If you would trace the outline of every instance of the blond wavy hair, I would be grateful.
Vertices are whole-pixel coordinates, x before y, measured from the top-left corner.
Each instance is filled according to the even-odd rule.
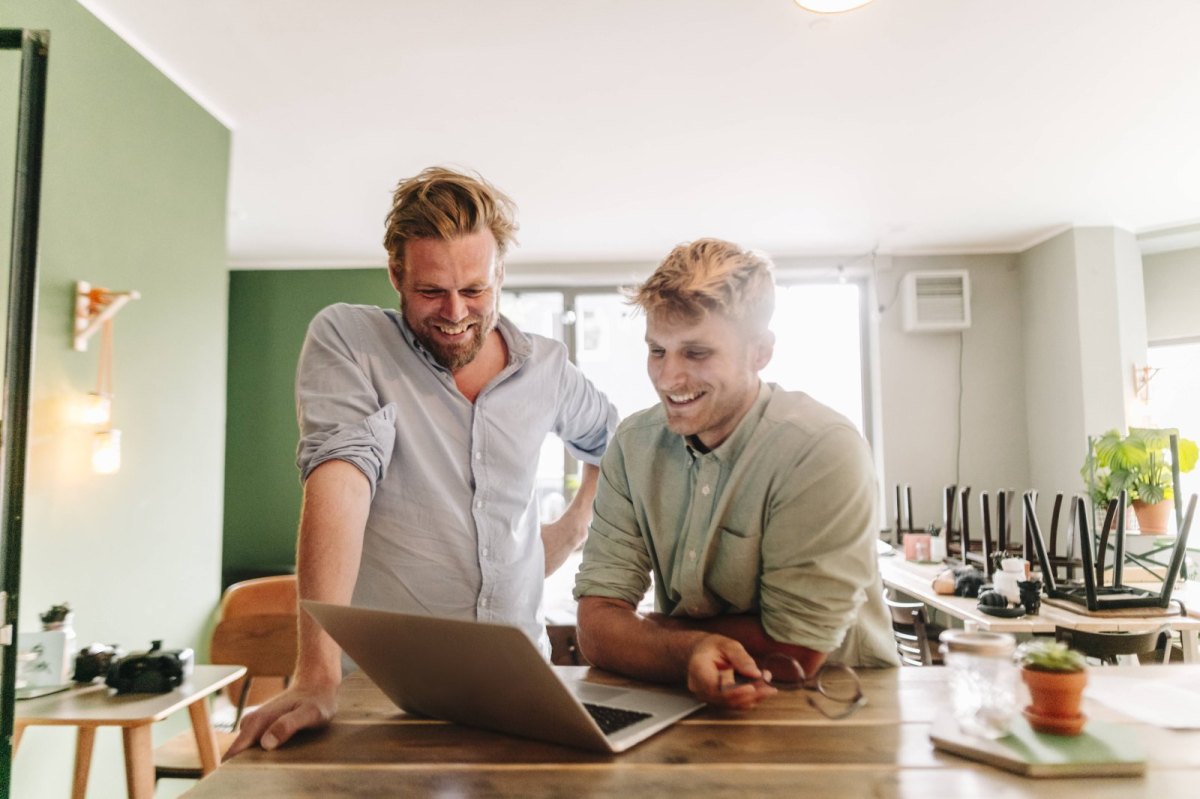
[[[676,246],[648,279],[628,293],[629,302],[651,316],[689,322],[700,320],[706,313],[719,313],[736,322],[749,332],[766,332],[773,314],[775,297],[772,261],[764,254],[720,239],[705,238]]]
[[[502,262],[510,243],[514,243],[518,225],[516,221],[516,205],[509,197],[478,175],[460,172],[444,167],[429,167],[415,176],[401,180],[394,191],[392,206],[386,220],[386,230],[383,243],[389,257],[389,266],[398,282],[403,275],[405,243],[410,239],[427,238],[450,240],[484,230],[490,230],[496,241],[498,262]]]

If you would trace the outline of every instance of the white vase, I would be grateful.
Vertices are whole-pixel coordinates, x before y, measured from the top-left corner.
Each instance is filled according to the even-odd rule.
[[[1020,575],[1020,579],[1025,579],[1026,569],[1026,562],[1023,558],[1010,557],[1002,560],[1001,564],[1001,568],[1003,572]]]
[[[993,578],[993,588],[1007,599],[1010,603],[1020,604],[1020,593],[1018,582],[1024,579],[1023,570],[1021,575],[1011,571],[1003,570],[994,573]]]

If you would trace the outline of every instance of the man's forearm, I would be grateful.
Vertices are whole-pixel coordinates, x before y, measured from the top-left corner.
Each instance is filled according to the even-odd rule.
[[[824,662],[827,655],[803,646],[778,642],[767,634],[758,616],[754,614],[720,615],[703,619],[695,619],[684,617],[671,617],[656,613],[648,615],[651,620],[666,628],[699,631],[723,635],[738,641],[760,663],[768,655],[783,654],[797,661],[807,675],[814,674]]]
[[[598,466],[592,464],[584,463],[579,487],[563,515],[585,513],[589,522],[597,489],[600,470]]]
[[[549,576],[557,570],[575,550],[585,542],[592,515],[592,506],[598,485],[599,467],[589,464],[584,464],[582,479],[576,494],[559,519],[551,523],[542,525],[541,531],[545,557],[545,576]]]
[[[322,464],[313,471],[305,482],[298,546],[297,569],[300,598],[349,605],[361,558],[363,536],[370,503],[369,483],[359,470],[346,462],[333,460]],[[310,616],[300,612],[298,661],[295,678],[298,684],[310,686],[326,686],[339,684],[341,677],[340,648]]]
[[[621,600],[598,597],[585,597],[580,600],[578,611],[578,633],[581,652],[590,662],[599,667],[645,680],[659,682],[679,682],[685,677],[689,658],[694,646],[709,633],[663,622],[662,616],[647,616],[637,613],[633,606]]]

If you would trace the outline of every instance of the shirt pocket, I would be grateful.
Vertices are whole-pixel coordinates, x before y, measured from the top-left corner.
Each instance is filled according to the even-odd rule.
[[[758,607],[759,577],[761,570],[761,534],[746,535],[726,528],[720,528],[718,544],[706,581],[710,591],[719,596],[730,605],[730,610],[745,611]]]

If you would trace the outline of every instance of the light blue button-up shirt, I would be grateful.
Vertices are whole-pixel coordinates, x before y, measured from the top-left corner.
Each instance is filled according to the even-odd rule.
[[[522,332],[501,315],[497,326],[507,345],[509,363],[471,403],[459,391],[450,372],[419,344],[397,310],[341,304],[321,310],[310,325],[297,374],[297,403],[301,435],[297,459],[303,481],[322,462],[338,458],[356,466],[370,481],[372,500],[352,604],[404,612],[513,624],[544,645],[544,622],[541,609],[544,557],[534,486],[540,448],[547,432],[555,432],[577,459],[597,464],[619,420],[615,407],[570,362],[562,343]]]

